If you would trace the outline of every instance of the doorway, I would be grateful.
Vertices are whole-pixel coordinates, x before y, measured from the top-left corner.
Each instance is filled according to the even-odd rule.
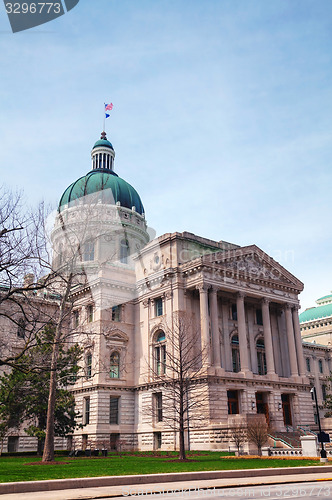
[[[292,417],[291,408],[290,395],[288,394],[281,394],[282,404],[283,415],[284,425],[287,426],[292,426]]]
[[[269,427],[269,423],[270,425],[269,410],[267,400],[268,393],[261,392],[257,392],[256,395],[256,403],[257,413],[260,414],[264,414],[266,418],[266,422]]]

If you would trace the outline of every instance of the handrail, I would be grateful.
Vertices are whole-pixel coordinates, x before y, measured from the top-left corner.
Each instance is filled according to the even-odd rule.
[[[311,429],[306,429],[301,426],[298,426],[298,429],[301,429],[305,434],[306,436],[308,432],[309,433],[315,436],[317,436],[317,432],[316,434],[315,432],[310,430]]]
[[[279,441],[285,444],[289,447],[293,449],[296,447],[292,446],[292,445],[281,438],[273,436],[269,434],[268,433],[268,437],[272,438],[275,441]]]

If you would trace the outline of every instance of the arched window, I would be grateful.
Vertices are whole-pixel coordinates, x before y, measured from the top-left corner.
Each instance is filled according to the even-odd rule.
[[[239,372],[241,368],[240,365],[239,343],[239,339],[237,334],[233,336],[231,340],[232,362],[233,372]]]
[[[258,374],[263,375],[265,375],[267,372],[266,360],[265,349],[264,339],[263,338],[259,338],[256,342],[257,358],[258,370]]]
[[[63,262],[63,246],[60,242],[58,249],[58,262],[59,266],[61,266]]]
[[[89,352],[86,356],[86,376],[87,378],[91,378],[92,374],[92,354],[90,353]]]
[[[123,239],[120,243],[120,262],[125,263],[127,263],[128,259],[129,249],[129,245],[127,240]]]
[[[164,375],[166,372],[166,339],[164,331],[160,331],[157,336],[155,342],[154,350],[155,366],[155,370],[157,375]]]
[[[120,376],[120,356],[118,352],[113,352],[110,357],[110,378],[119,378]]]
[[[84,243],[83,252],[83,260],[86,261],[94,261],[95,246],[94,241],[89,240]]]

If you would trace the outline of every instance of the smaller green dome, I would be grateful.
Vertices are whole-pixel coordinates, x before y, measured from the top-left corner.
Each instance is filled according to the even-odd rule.
[[[307,309],[300,314],[299,316],[299,320],[301,324],[306,322],[323,319],[325,318],[332,317],[332,303],[328,304],[322,306],[314,307]]]
[[[112,145],[110,141],[109,141],[105,138],[101,138],[94,144],[93,149],[97,147],[106,147],[112,149],[114,151],[113,145]]]

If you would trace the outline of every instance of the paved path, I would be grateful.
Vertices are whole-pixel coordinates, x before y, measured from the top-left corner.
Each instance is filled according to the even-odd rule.
[[[191,481],[181,481],[169,483],[151,484],[134,484],[126,486],[110,486],[52,491],[6,494],[1,495],[1,500],[67,500],[90,499],[120,497],[137,497],[144,498],[149,493],[154,493],[153,498],[161,498],[165,495],[173,492],[177,490],[173,498],[177,499],[198,497],[213,498],[214,495],[200,494],[199,490],[218,488],[254,486],[275,484],[299,483],[316,481],[320,485],[322,481],[332,481],[332,476],[331,472],[321,473],[299,474],[295,474],[284,476],[275,476],[231,478]],[[331,496],[324,497],[332,499],[332,486],[331,488]],[[239,497],[234,494],[234,498],[241,498]]]

